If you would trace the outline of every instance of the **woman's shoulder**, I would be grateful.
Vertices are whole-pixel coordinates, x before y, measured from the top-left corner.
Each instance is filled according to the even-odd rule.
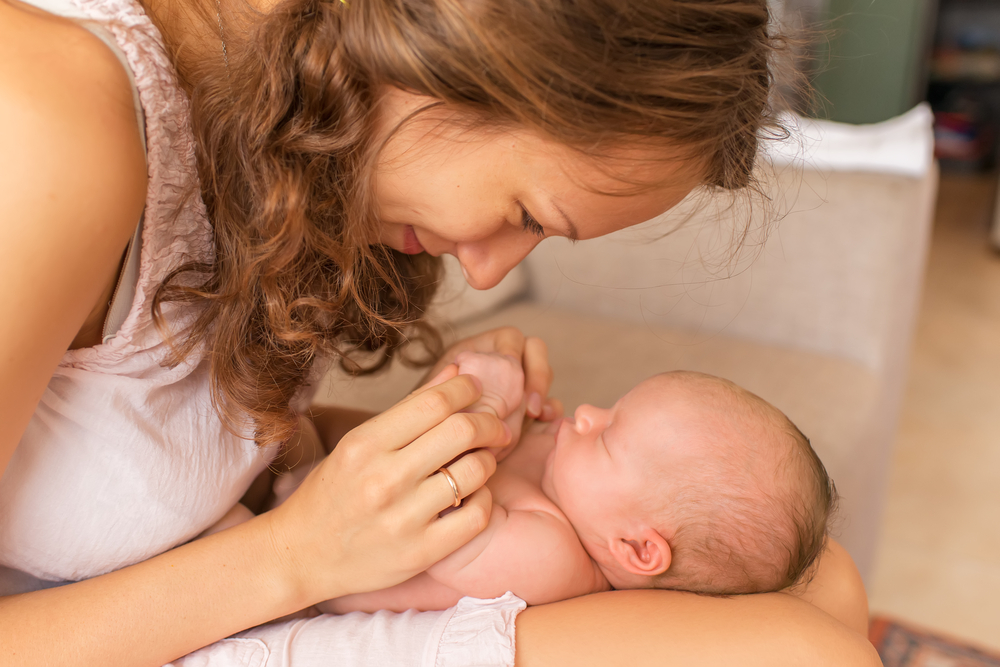
[[[128,77],[115,55],[98,39],[76,24],[0,0],[0,157],[0,320],[17,324],[0,327],[0,400],[5,418],[0,426],[0,470],[4,469],[55,367],[116,272],[125,246],[141,214],[145,199],[146,167]]]
[[[144,193],[145,163],[130,81],[120,60],[98,37],[72,21],[42,12],[22,3],[0,0],[0,135],[5,146],[5,159],[0,167],[5,177],[28,173],[34,181],[57,178],[61,188],[85,187],[98,196],[105,188],[112,190],[106,194],[128,199],[128,189],[141,198]]]
[[[146,186],[146,163],[129,78],[120,61],[102,41],[76,23],[41,12],[29,6],[0,0],[0,142],[4,147],[0,168],[0,195],[5,221],[19,221],[42,230],[53,244],[84,242],[111,246],[120,255],[142,212]]]

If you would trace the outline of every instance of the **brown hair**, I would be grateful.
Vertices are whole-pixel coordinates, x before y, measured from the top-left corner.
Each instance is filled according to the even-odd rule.
[[[383,363],[406,342],[420,340],[436,352],[435,336],[420,321],[438,278],[437,263],[427,256],[409,257],[373,243],[378,229],[372,174],[380,148],[375,114],[381,91],[388,85],[426,96],[482,124],[524,127],[593,156],[621,144],[658,142],[666,147],[663,159],[694,158],[704,166],[705,184],[733,190],[751,185],[761,132],[777,127],[768,104],[772,83],[768,62],[779,43],[770,30],[767,0],[285,0],[263,18],[235,54],[231,47],[228,70],[180,71],[191,94],[202,194],[215,229],[215,258],[212,264],[179,266],[158,290],[155,305],[178,300],[201,304],[199,318],[177,349],[177,359],[204,342],[209,343],[215,404],[228,424],[241,424],[250,416],[260,445],[284,442],[296,425],[288,402],[305,381],[317,356],[335,356],[356,370],[361,366],[348,360],[353,349],[376,351]],[[167,43],[176,58],[180,47]]]

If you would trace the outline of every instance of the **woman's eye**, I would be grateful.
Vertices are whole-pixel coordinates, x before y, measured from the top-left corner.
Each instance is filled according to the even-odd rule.
[[[525,206],[518,204],[521,206],[522,214],[522,228],[526,231],[538,237],[543,238],[546,236],[545,230],[542,226],[524,207]]]

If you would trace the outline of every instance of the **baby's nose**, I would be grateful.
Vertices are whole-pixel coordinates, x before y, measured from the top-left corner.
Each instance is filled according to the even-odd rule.
[[[574,413],[574,426],[577,432],[581,435],[588,434],[600,420],[602,411],[594,406],[586,404],[581,404]]]

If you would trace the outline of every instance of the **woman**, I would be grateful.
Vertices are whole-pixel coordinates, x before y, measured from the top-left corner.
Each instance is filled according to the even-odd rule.
[[[544,346],[509,329],[490,333],[450,349],[433,372],[447,381],[362,424],[359,414],[331,412],[316,426],[332,453],[281,508],[202,540],[189,541],[235,503],[299,426],[318,358],[332,358],[354,367],[353,352],[392,355],[405,340],[434,341],[418,322],[438,276],[431,255],[455,253],[474,288],[491,287],[546,235],[591,238],[654,217],[701,184],[736,190],[750,185],[758,133],[768,126],[768,16],[764,0],[634,2],[306,0],[284,2],[83,0],[54,10],[92,20],[71,22],[15,0],[0,3],[0,201],[4,201],[0,238],[0,395],[5,417],[0,426],[0,532],[2,659],[10,664],[158,665],[212,643],[194,664],[310,664],[307,655],[356,648],[335,641],[345,625],[336,616],[264,626],[234,643],[222,638],[338,595],[385,587],[406,579],[472,538],[485,524],[489,498],[482,486],[496,463],[482,448],[507,444],[508,434],[495,418],[457,413],[477,398],[479,389],[447,363],[461,347],[498,350],[524,359],[534,417],[551,417]],[[833,617],[857,624],[859,597],[850,561],[834,548],[799,600],[786,594],[724,600],[635,592],[590,597],[526,611],[517,620],[517,664],[676,664],[724,662],[868,664],[874,659],[861,636]],[[392,617],[388,645],[421,647],[438,616]],[[480,622],[474,612],[460,620],[475,634],[517,614],[517,606],[501,603]],[[465,507],[438,519],[454,493],[438,468],[450,461]]]

